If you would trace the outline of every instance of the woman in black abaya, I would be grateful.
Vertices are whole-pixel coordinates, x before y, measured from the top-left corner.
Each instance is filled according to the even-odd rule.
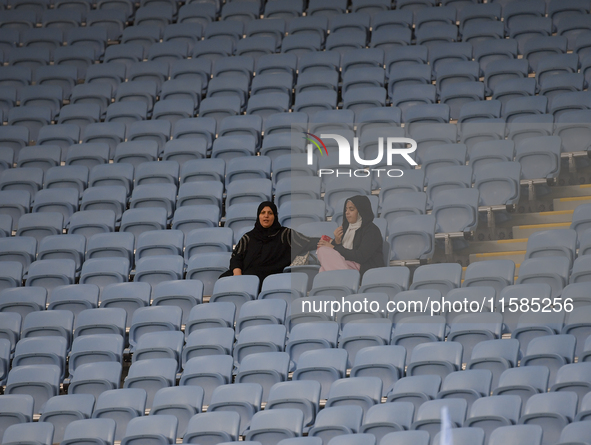
[[[282,273],[284,268],[291,264],[295,256],[303,254],[308,251],[317,249],[319,238],[309,238],[294,230],[281,226],[278,220],[278,214],[276,205],[268,200],[260,204],[257,211],[257,220],[253,229],[245,234],[234,248],[230,262],[230,268],[221,277],[240,275],[255,275],[259,277],[261,284],[268,275]]]

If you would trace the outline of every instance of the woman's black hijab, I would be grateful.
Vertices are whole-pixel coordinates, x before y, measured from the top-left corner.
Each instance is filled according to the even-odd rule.
[[[371,207],[371,203],[368,197],[363,195],[356,195],[349,198],[344,202],[342,227],[343,225],[343,234],[347,231],[349,224],[345,216],[347,202],[349,201],[353,203],[357,210],[359,215],[362,219],[362,227],[363,227],[373,222],[374,216],[373,211]]]
[[[275,236],[278,235],[282,227],[279,222],[277,206],[274,203],[269,201],[265,201],[260,204],[257,210],[257,215],[255,225],[253,230],[248,234],[258,241],[266,243],[274,239]],[[274,221],[272,225],[268,228],[263,227],[260,222],[259,217],[261,213],[265,207],[269,207],[272,211],[274,215]]]

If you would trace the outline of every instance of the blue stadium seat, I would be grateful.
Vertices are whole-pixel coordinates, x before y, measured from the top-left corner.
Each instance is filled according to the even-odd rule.
[[[240,416],[237,412],[224,412],[204,413],[200,415],[192,417],[187,427],[187,430],[183,438],[184,443],[197,443],[207,445],[212,445],[226,441],[226,442],[237,441],[239,433]]]
[[[335,437],[343,435],[358,433],[361,427],[363,415],[363,409],[359,406],[339,406],[321,410],[318,414],[314,426],[310,429],[308,437],[317,437],[322,439],[323,443],[327,443]]]

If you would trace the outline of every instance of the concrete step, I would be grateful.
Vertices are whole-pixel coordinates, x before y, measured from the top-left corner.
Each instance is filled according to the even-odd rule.
[[[556,211],[531,213],[511,214],[511,219],[497,225],[500,227],[511,227],[525,225],[530,225],[552,223],[558,223],[571,222],[572,218],[573,210],[560,210]]]
[[[516,265],[522,263],[525,257],[526,251],[524,248],[524,250],[508,251],[493,252],[485,253],[477,253],[469,255],[469,262],[472,263],[482,261],[506,259],[512,260]]]
[[[509,252],[526,250],[527,244],[527,238],[522,238],[518,239],[499,240],[491,241],[476,241],[470,242],[470,246],[465,250],[469,254],[482,254],[498,252]]]
[[[583,196],[591,197],[591,184],[582,184],[584,185],[561,186],[549,187],[550,193],[552,199],[562,198],[577,197],[585,197]]]
[[[582,197],[557,198],[553,200],[553,204],[554,210],[573,210],[580,205],[584,204],[591,203],[591,196],[580,196]]]
[[[566,222],[562,223],[557,223],[539,224],[529,225],[513,226],[513,234],[514,238],[528,238],[532,234],[539,231],[569,228],[571,223],[572,222]]]

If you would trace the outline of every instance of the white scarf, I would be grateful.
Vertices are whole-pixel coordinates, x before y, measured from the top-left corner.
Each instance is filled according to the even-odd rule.
[[[353,242],[356,230],[360,228],[362,224],[362,219],[359,215],[355,223],[350,223],[342,241],[342,246],[347,249],[353,249]]]

